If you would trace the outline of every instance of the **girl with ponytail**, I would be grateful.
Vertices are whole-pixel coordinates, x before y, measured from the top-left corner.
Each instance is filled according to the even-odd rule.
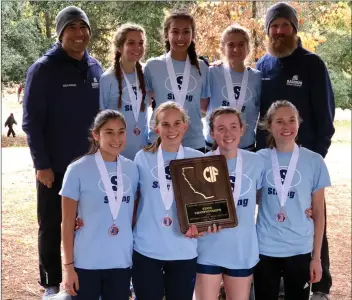
[[[126,130],[127,136],[127,140],[126,147],[122,154],[133,161],[136,153],[147,143],[148,126],[147,125],[147,106],[148,100],[142,66],[139,60],[144,56],[146,41],[145,30],[139,25],[127,23],[118,28],[115,34],[113,42],[114,54],[113,66],[102,75],[100,83],[100,109],[111,109],[116,110],[123,114],[126,120],[127,126]]]
[[[207,101],[210,93],[208,83],[208,67],[202,60],[198,60],[195,45],[195,21],[191,15],[182,11],[174,11],[164,20],[163,31],[163,37],[165,45],[165,49],[167,53],[159,57],[149,59],[145,67],[145,74],[147,90],[152,93],[156,103],[156,107],[169,100],[177,102],[188,114],[192,120],[183,140],[183,144],[188,147],[204,152],[205,148],[205,143],[203,133],[203,126],[201,120],[201,113],[202,103]],[[149,135],[149,142],[152,143],[156,138],[156,133],[151,129],[155,126],[152,125]]]

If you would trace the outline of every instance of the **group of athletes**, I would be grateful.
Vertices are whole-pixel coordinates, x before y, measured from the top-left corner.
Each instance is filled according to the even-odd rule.
[[[275,63],[264,56],[258,64],[258,69],[249,68],[245,63],[250,54],[252,43],[248,29],[236,24],[231,25],[224,30],[220,38],[221,61],[209,67],[207,62],[197,58],[195,40],[195,20],[185,11],[174,11],[164,19],[163,29],[166,54],[148,60],[144,66],[140,61],[144,55],[147,36],[142,26],[128,23],[119,27],[113,37],[114,57],[112,66],[102,74],[91,77],[91,89],[98,83],[99,93],[99,109],[89,133],[90,148],[67,163],[68,167],[58,171],[64,176],[56,191],[62,204],[62,231],[64,286],[73,299],[91,300],[128,300],[131,280],[138,300],[191,300],[194,295],[197,300],[216,300],[222,281],[229,300],[249,300],[253,281],[256,300],[278,300],[280,277],[284,279],[285,299],[291,300],[309,299],[312,285],[322,279],[321,255],[325,224],[325,202],[324,189],[330,185],[329,173],[322,157],[323,153],[305,147],[298,134],[306,120],[307,112],[284,97],[279,97],[270,103],[262,104],[264,84],[270,84],[272,73],[267,69]],[[215,224],[202,233],[193,224],[184,235],[180,230],[169,165],[171,160],[206,156],[225,155],[238,219],[238,227],[223,229]],[[268,9],[266,27],[269,36],[268,51],[272,57],[287,57],[302,49],[297,34],[298,23],[294,9],[286,3],[278,3]],[[24,104],[24,124],[37,173],[38,185],[38,197],[52,188],[57,177],[53,167],[40,162],[40,147],[35,147],[36,139],[32,124],[34,115],[39,109],[31,96],[33,82],[40,72],[34,65],[27,76]],[[89,22],[83,11],[70,6],[70,15],[64,10],[56,21],[59,32],[59,46],[74,58],[75,51],[91,32]],[[299,74],[289,82],[293,93],[303,93],[306,83]],[[78,115],[93,99],[86,99],[81,102],[67,102],[67,113],[72,107]],[[55,104],[47,103],[44,109],[60,114],[61,122],[70,117]],[[40,282],[49,290],[60,282],[49,282],[47,277]],[[42,256],[41,274],[44,278],[49,273]],[[148,122],[148,108],[153,103],[153,114]],[[206,115],[206,126],[203,134],[202,112]],[[77,58],[76,71],[81,72],[83,68]],[[75,147],[75,139],[62,147]],[[58,135],[71,135],[56,128]],[[318,129],[310,138],[319,137]],[[66,92],[75,86],[63,86]]]

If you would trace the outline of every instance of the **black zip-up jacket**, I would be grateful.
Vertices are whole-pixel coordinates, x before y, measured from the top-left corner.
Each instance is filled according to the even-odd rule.
[[[68,165],[76,158],[83,155],[88,151],[89,145],[88,136],[90,127],[99,109],[99,80],[103,71],[100,63],[85,52],[83,59],[79,61],[72,58],[62,49],[60,43],[56,43],[49,51],[29,68],[26,79],[23,103],[23,129],[26,133],[28,142],[35,168],[39,170],[51,168],[55,172],[64,173]]]
[[[334,96],[328,72],[324,63],[319,56],[310,52],[303,48],[300,42],[298,46],[290,56],[282,58],[277,58],[267,54],[260,59],[257,64],[257,69],[262,72],[262,86],[260,106],[260,118],[263,117],[272,103],[278,100],[287,100],[293,103],[297,108],[303,121],[299,129],[297,143],[325,157],[331,144],[331,140],[335,130],[333,124],[335,112],[335,105]],[[266,133],[258,128],[256,139],[256,145],[258,150],[266,147]]]

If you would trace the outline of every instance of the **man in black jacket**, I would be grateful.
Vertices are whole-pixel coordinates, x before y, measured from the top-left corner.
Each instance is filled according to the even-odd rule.
[[[87,15],[79,8],[71,6],[60,11],[56,17],[56,30],[58,42],[30,67],[27,74],[23,104],[23,129],[27,135],[28,143],[36,171],[37,185],[37,206],[39,230],[38,241],[40,284],[45,287],[44,300],[51,299],[59,290],[59,286],[62,280],[61,257],[60,247],[61,241],[61,198],[59,193],[67,166],[76,158],[85,154],[89,149],[88,133],[95,116],[99,110],[99,82],[102,71],[100,63],[88,54],[86,49],[90,39],[91,29]]]
[[[263,56],[257,63],[257,69],[262,72],[262,87],[260,107],[260,117],[263,117],[272,103],[278,100],[287,100],[293,103],[297,108],[303,121],[299,129],[297,143],[325,157],[331,144],[331,140],[335,130],[333,124],[335,109],[334,95],[327,68],[319,56],[304,49],[298,36],[298,19],[295,9],[287,3],[279,2],[270,7],[267,12],[265,23],[266,31],[269,37],[267,47],[269,53]],[[313,284],[312,289],[314,293],[312,300],[327,299],[332,282],[329,270],[330,266],[328,244],[326,233],[326,222],[325,226],[321,254],[321,259],[323,271],[323,276],[321,282]],[[258,150],[266,147],[266,133],[258,129],[256,140],[256,146]]]

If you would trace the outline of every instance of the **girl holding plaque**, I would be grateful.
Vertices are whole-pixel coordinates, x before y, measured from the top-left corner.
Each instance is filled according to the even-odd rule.
[[[197,229],[194,225],[185,234],[181,233],[173,191],[169,165],[170,160],[203,156],[201,152],[187,147],[183,147],[181,142],[188,127],[188,117],[183,108],[175,102],[169,101],[160,105],[156,110],[154,116],[155,125],[154,130],[159,135],[154,143],[137,153],[135,159],[140,175],[139,186],[141,195],[137,210],[137,220],[134,230],[134,245],[132,279],[136,295],[139,300],[162,300],[165,293],[166,300],[192,300],[196,270],[197,248],[197,239],[193,238],[199,236]]]
[[[146,43],[146,37],[144,29],[139,25],[127,23],[123,25],[116,31],[113,42],[114,52],[114,59],[113,66],[103,73],[100,80],[100,109],[110,109],[117,110],[124,115],[127,125],[126,131],[127,139],[126,146],[122,153],[126,157],[133,160],[136,154],[141,148],[147,144],[148,125],[147,116],[148,96],[147,96],[142,66],[139,60],[143,57]]]
[[[196,289],[196,300],[216,300],[219,292],[221,281],[223,280],[227,298],[237,300],[248,300],[254,269],[259,259],[259,253],[255,221],[256,195],[261,188],[264,169],[263,161],[259,155],[239,148],[241,138],[244,133],[245,126],[240,114],[237,110],[231,107],[221,107],[214,110],[209,117],[209,123],[210,133],[215,142],[215,150],[206,155],[222,155],[226,156],[238,221],[238,227],[223,229],[215,234],[206,234],[198,240],[198,252]]]
[[[164,102],[171,100],[176,102],[185,110],[192,120],[182,142],[184,146],[199,150],[204,152],[205,148],[204,136],[202,132],[203,128],[201,117],[201,108],[202,104],[210,95],[208,83],[208,67],[202,60],[198,60],[195,48],[195,22],[192,16],[186,12],[176,11],[167,16],[164,22],[163,29],[165,48],[167,53],[159,57],[149,59],[146,64],[145,69],[145,74],[147,90],[153,93],[153,97],[157,108]],[[156,140],[157,135],[154,131],[154,126],[151,124],[151,130],[149,134],[149,140],[151,143]]]
[[[211,95],[207,109],[207,120],[214,109],[222,106],[231,107],[242,113],[244,122],[248,125],[240,141],[239,148],[254,151],[256,125],[258,118],[260,105],[261,83],[261,74],[259,71],[246,66],[246,60],[249,56],[250,52],[250,35],[247,29],[239,25],[231,25],[225,29],[220,38],[220,49],[225,62],[218,66],[213,66],[209,68],[209,83]],[[211,150],[214,140],[211,135],[209,125],[207,125],[205,137],[207,149]]]
[[[295,143],[300,123],[300,118],[296,107],[288,101],[277,101],[271,105],[265,116],[262,125],[268,132],[268,142],[269,148],[257,152],[264,160],[265,172],[258,214],[257,226],[260,256],[260,261],[256,268],[254,276],[255,298],[259,300],[273,300],[278,298],[280,277],[284,278],[285,298],[290,299],[309,299],[311,283],[319,282],[322,275],[322,268],[320,258],[322,239],[325,221],[324,212],[324,188],[330,186],[330,180],[327,168],[321,155],[299,146]],[[312,218],[307,218],[304,210],[312,205]]]
[[[91,133],[91,149],[86,155],[70,164],[65,174],[61,191],[62,199],[62,234],[64,257],[64,286],[68,293],[73,296],[72,299],[97,300],[101,294],[103,299],[115,299],[128,300],[131,275],[133,241],[132,224],[132,219],[139,175],[135,163],[124,157],[120,154],[126,145],[126,124],[123,116],[119,112],[111,110],[105,110],[98,113],[94,121]],[[77,213],[84,221],[84,226],[74,233],[76,217]]]

